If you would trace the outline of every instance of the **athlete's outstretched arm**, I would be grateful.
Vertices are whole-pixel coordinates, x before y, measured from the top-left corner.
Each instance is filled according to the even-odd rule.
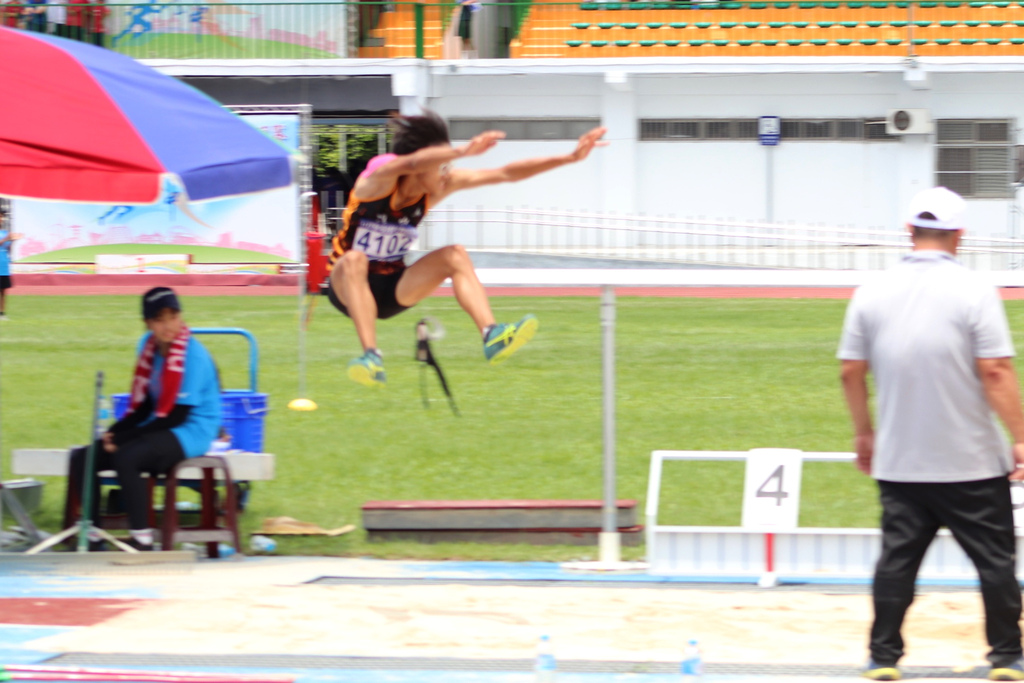
[[[601,140],[607,129],[599,126],[587,132],[579,138],[576,148],[570,154],[520,160],[496,169],[458,169],[452,171],[445,187],[445,195],[461,190],[492,184],[520,181],[561,166],[581,161],[587,158],[594,147],[608,145]],[[434,199],[435,204],[440,199]]]
[[[448,163],[458,158],[483,154],[505,137],[505,133],[500,131],[486,131],[476,136],[464,145],[457,147],[445,145],[430,146],[405,155],[400,155],[377,168],[370,174],[359,178],[354,188],[357,195],[362,197],[379,196],[391,190],[400,176],[419,172]]]

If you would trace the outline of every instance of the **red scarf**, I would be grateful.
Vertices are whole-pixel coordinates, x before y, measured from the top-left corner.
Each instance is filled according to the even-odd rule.
[[[191,331],[184,325],[180,332],[172,342],[164,364],[161,380],[161,392],[156,406],[155,415],[158,418],[166,417],[175,405],[184,374],[186,353]],[[155,335],[150,334],[138,359],[134,374],[131,395],[131,400],[128,413],[134,412],[145,400],[150,382],[154,359],[158,345]]]

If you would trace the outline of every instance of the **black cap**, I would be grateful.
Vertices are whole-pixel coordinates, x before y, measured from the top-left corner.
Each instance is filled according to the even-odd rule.
[[[142,306],[143,318],[147,320],[157,317],[164,308],[170,308],[176,311],[181,311],[182,307],[177,296],[173,290],[167,287],[155,287],[146,292],[142,298]]]

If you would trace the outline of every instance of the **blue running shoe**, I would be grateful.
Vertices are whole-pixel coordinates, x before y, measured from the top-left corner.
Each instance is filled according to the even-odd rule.
[[[348,364],[347,371],[348,377],[352,380],[367,387],[376,388],[384,387],[387,383],[382,358],[374,351],[368,350],[361,356],[353,360]]]
[[[899,670],[896,666],[887,666],[881,665],[870,659],[866,668],[862,674],[863,677],[871,680],[882,681],[896,681],[901,679],[901,674]]]
[[[498,323],[493,326],[484,341],[484,355],[492,365],[503,362],[531,339],[537,331],[540,322],[531,313],[515,324]]]
[[[1011,664],[1005,667],[993,667],[988,675],[989,680],[1000,681],[1020,681],[1024,680],[1024,659],[1019,658]]]

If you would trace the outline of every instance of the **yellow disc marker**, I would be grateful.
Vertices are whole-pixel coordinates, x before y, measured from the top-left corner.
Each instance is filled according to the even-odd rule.
[[[288,409],[299,411],[313,411],[317,409],[317,404],[310,399],[302,398],[297,398],[288,403]]]

